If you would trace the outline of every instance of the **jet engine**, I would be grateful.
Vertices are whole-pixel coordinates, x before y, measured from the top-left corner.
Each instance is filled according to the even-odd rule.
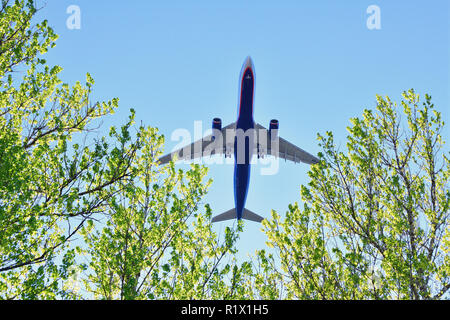
[[[279,121],[275,119],[273,119],[270,121],[269,128],[269,134],[271,138],[271,140],[276,140],[278,137]]]
[[[222,128],[222,122],[220,118],[214,118],[212,124],[212,131],[213,131],[212,135],[212,139],[215,140],[216,138],[217,133],[218,135],[217,129],[220,132]]]

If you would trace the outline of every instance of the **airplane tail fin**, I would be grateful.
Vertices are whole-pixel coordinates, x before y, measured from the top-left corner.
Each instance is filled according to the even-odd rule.
[[[235,208],[234,208],[227,211],[212,218],[212,223],[217,222],[229,220],[236,219],[237,217]],[[256,222],[260,222],[265,218],[263,218],[255,213],[247,209],[244,209],[242,217],[244,219]]]

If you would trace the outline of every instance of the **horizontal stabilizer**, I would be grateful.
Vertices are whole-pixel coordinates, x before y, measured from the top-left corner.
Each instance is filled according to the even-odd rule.
[[[227,220],[236,219],[237,217],[235,208],[234,208],[227,211],[212,218],[212,222],[214,223],[215,222],[225,221]]]
[[[242,218],[248,220],[260,223],[264,218],[251,211],[247,209],[244,209],[243,215]]]
[[[217,222],[235,219],[237,219],[236,210],[235,208],[234,208],[227,211],[212,218],[212,223]],[[251,211],[247,209],[244,209],[242,217],[242,219],[244,219],[260,223],[264,218]]]

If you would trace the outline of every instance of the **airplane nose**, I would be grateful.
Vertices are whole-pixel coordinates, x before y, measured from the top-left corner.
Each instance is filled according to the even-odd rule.
[[[247,56],[244,62],[244,68],[251,67],[253,70],[253,62],[250,56]]]
[[[255,71],[254,67],[253,62],[250,56],[247,56],[242,67],[240,75],[240,79],[242,80],[245,72],[247,69],[250,69],[252,74],[253,82],[255,78]]]
[[[253,74],[255,74],[255,70],[252,58],[249,56],[247,56],[242,67],[241,72],[241,76],[243,75],[243,71],[244,71],[249,68],[251,69]]]

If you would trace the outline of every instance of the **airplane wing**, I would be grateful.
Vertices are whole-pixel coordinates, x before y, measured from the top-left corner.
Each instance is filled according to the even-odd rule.
[[[268,154],[287,160],[293,161],[295,163],[299,162],[303,162],[309,164],[315,164],[319,162],[319,159],[302,149],[284,139],[279,136],[278,150],[272,150],[272,146],[270,138],[269,132],[266,128],[259,124],[255,123],[255,129],[257,129],[258,145],[266,146],[267,155]],[[260,141],[264,136],[261,136],[262,130],[265,130],[265,141]]]
[[[236,123],[235,122],[226,126],[221,129],[222,135],[222,142],[217,139],[213,141],[212,134],[202,138],[184,147],[174,151],[159,158],[160,164],[163,165],[169,163],[176,155],[178,160],[192,160],[196,158],[200,158],[206,156],[211,156],[215,154],[226,154],[231,156],[233,152],[234,146],[234,135]]]

